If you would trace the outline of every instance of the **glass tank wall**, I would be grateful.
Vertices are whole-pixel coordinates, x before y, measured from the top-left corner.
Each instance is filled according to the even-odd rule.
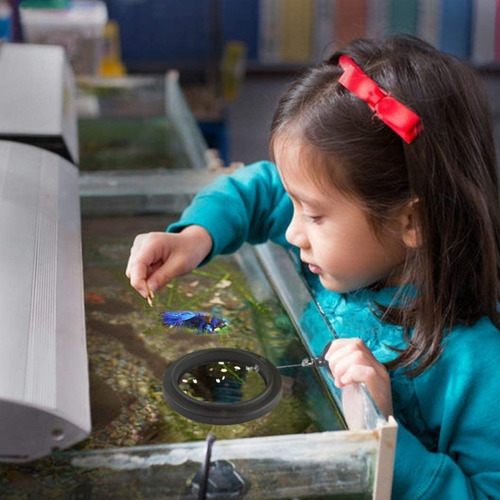
[[[78,123],[80,154],[80,170],[96,172],[103,171],[134,170],[145,171],[153,169],[202,168],[206,165],[206,148],[200,131],[189,109],[179,85],[179,73],[171,70],[164,77],[154,76],[135,76],[123,78],[102,78],[80,77],[78,86],[79,118]]]

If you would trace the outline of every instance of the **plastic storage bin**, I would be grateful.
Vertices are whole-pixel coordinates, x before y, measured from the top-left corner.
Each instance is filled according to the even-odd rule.
[[[25,41],[30,43],[59,45],[65,48],[70,62],[76,74],[93,75],[97,74],[103,50],[104,39],[103,32],[108,18],[107,7],[103,1],[76,0],[68,4],[68,8],[47,8],[33,7],[31,3],[23,2],[20,6],[20,17]]]

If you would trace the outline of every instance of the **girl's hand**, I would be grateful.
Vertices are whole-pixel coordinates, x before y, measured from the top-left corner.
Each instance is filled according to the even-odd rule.
[[[365,383],[371,395],[379,408],[386,418],[393,413],[391,389],[389,374],[383,364],[377,361],[371,352],[362,340],[358,338],[340,339],[334,340],[325,357],[327,359],[337,387],[341,388],[353,383]]]
[[[210,234],[200,226],[192,225],[185,228],[179,233],[152,232],[138,235],[134,240],[125,274],[130,279],[130,283],[145,299],[150,295],[150,291],[154,293],[175,277],[192,271],[205,259],[212,249],[212,240]]]

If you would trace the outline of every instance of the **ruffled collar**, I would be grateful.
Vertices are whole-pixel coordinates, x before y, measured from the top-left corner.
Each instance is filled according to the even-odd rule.
[[[410,287],[388,287],[380,289],[361,289],[351,293],[340,294],[326,290],[321,286],[314,289],[314,295],[324,312],[327,320],[340,338],[361,338],[380,362],[386,362],[396,358],[397,352],[393,349],[403,349],[406,345],[404,331],[402,327],[382,321],[379,306],[400,305],[406,300],[414,295],[414,289]]]

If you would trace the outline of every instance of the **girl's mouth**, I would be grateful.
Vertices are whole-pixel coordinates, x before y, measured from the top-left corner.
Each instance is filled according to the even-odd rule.
[[[309,270],[314,274],[320,274],[321,270],[321,268],[320,267],[313,264],[308,264]]]

